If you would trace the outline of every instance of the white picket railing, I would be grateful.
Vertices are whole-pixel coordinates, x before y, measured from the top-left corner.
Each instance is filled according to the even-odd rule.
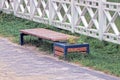
[[[1,0],[0,3],[0,10],[1,10],[6,13],[13,13],[15,16],[27,19],[32,20],[36,22],[48,24],[52,25],[56,27],[78,33],[97,38],[101,40],[103,40],[120,44],[120,3],[110,2],[105,1],[107,0],[9,0],[10,2],[9,4],[8,0]]]

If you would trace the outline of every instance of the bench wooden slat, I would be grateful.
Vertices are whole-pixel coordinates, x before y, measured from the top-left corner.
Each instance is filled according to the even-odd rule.
[[[45,39],[53,41],[57,41],[66,40],[70,37],[72,37],[74,36],[62,33],[57,32],[50,30],[42,28],[37,28],[33,29],[28,29],[22,30],[19,32],[26,34],[34,36]]]

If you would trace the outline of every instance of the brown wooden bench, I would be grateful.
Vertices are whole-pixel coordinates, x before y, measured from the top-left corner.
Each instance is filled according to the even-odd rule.
[[[70,37],[74,37],[71,35],[65,34],[57,32],[50,30],[42,28],[37,28],[33,29],[30,29],[20,30],[20,44],[23,45],[24,43],[24,36],[26,35],[30,35],[35,36],[41,39],[45,39],[50,40],[54,42],[66,40]]]

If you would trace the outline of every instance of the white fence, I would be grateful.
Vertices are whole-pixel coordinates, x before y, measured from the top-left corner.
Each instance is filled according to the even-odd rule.
[[[56,27],[78,33],[93,37],[103,40],[120,44],[120,3],[107,2],[106,0],[8,0],[1,0],[0,3],[0,8],[3,12],[8,13],[14,13],[15,16],[31,20],[42,23],[53,25]]]

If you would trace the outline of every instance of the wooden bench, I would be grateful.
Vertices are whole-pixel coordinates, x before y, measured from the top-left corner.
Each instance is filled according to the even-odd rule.
[[[74,37],[71,35],[65,34],[57,32],[50,30],[42,28],[36,28],[34,29],[30,29],[20,30],[20,44],[23,45],[24,43],[24,36],[27,35],[31,35],[37,37],[41,39],[45,39],[50,40],[54,42],[66,40],[70,37]]]
[[[53,52],[54,50],[54,55],[63,56],[66,58],[67,54],[67,52],[84,52],[89,53],[89,44],[67,44],[63,42],[64,43],[62,43],[58,41],[63,41],[68,39],[69,37],[73,37],[77,38],[77,37],[70,35],[62,33],[57,32],[50,30],[42,28],[37,28],[33,29],[30,29],[20,30],[20,44],[23,45],[24,43],[24,36],[27,35],[31,35],[37,37],[41,39],[45,39],[50,40],[54,42],[53,49],[54,49]]]
[[[70,52],[84,52],[89,54],[90,50],[89,49],[89,44],[88,43],[80,44],[71,44],[63,42],[55,42],[54,45],[54,55],[57,56],[63,56],[66,60],[66,57],[69,51]]]

